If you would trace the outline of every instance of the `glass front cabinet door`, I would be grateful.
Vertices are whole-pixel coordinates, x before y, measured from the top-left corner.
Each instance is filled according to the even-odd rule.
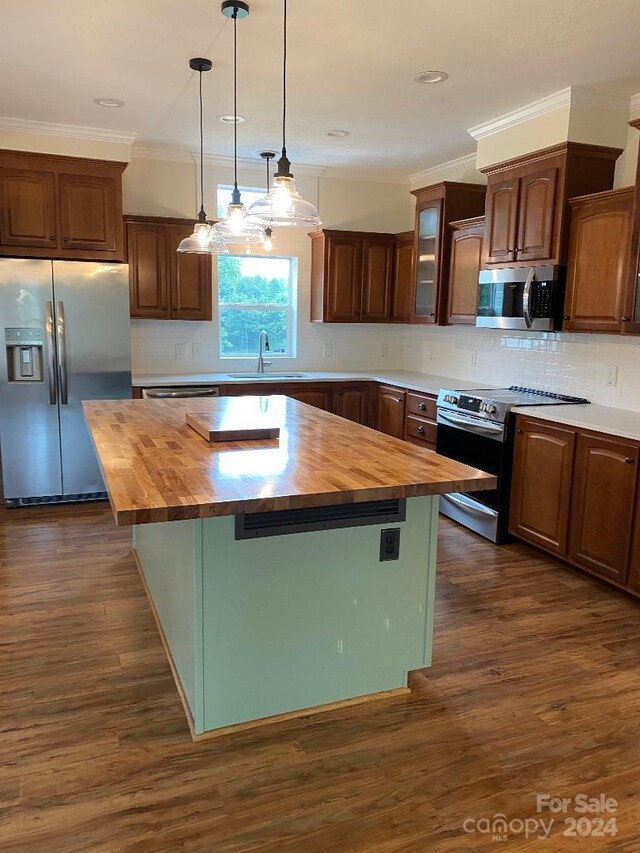
[[[436,322],[438,292],[439,256],[442,202],[437,200],[417,209],[416,232],[416,277],[414,311],[414,321],[426,323]]]

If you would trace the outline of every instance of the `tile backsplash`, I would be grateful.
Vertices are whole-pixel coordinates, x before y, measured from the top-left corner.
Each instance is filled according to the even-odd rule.
[[[463,327],[428,328],[414,326],[405,329],[403,367],[408,370],[449,376],[477,382],[480,388],[483,383],[502,386],[518,384],[587,398],[594,403],[640,411],[640,339],[587,334],[553,333],[518,333]]]

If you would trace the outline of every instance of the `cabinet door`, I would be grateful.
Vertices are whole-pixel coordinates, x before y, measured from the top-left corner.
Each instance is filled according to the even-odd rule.
[[[55,177],[53,173],[33,170],[1,169],[0,175],[1,212],[0,225],[0,245],[9,247],[58,248],[58,236],[55,197]]]
[[[393,242],[389,240],[364,239],[362,245],[362,289],[361,320],[371,322],[384,322],[389,321],[393,270]]]
[[[339,236],[328,236],[328,253],[326,291],[326,319],[330,322],[356,322],[360,321],[362,286],[362,241],[359,237]]]
[[[550,425],[518,416],[517,421],[514,454],[509,529],[512,534],[559,556],[565,556],[567,551],[569,519],[575,443],[576,436],[573,430]]]
[[[549,168],[520,178],[518,216],[518,239],[516,249],[516,260],[521,261],[550,259],[552,256],[553,228],[558,168]]]
[[[392,436],[399,438],[403,438],[404,434],[405,420],[405,399],[406,395],[404,391],[396,388],[385,386],[379,386],[378,393],[378,408],[377,429]]]
[[[168,264],[171,296],[170,311],[172,319],[195,320],[212,320],[212,256],[204,255],[177,252],[177,247],[182,239],[189,236],[193,230],[193,226],[173,224],[168,226]]]
[[[577,444],[569,550],[569,559],[577,565],[595,574],[624,584],[627,578],[632,529],[633,506],[636,488],[636,472],[638,460],[638,449],[635,445],[611,438],[584,433],[579,435]]]
[[[129,267],[130,299],[130,312],[132,318],[165,318],[169,317],[168,292],[167,246],[167,230],[165,225],[153,223],[128,222],[126,226],[127,256]]]
[[[336,394],[336,413],[340,416],[360,424],[369,425],[370,396],[368,387],[364,385],[358,385],[356,386],[338,386]]]
[[[412,310],[413,284],[415,274],[414,269],[414,236],[412,232],[408,237],[397,238],[394,254],[394,269],[390,318],[392,322],[410,322]]]
[[[475,324],[478,295],[478,281],[481,262],[484,229],[484,225],[477,225],[472,227],[453,229],[452,235],[450,271],[448,286],[447,315],[446,319],[448,324]]]
[[[564,329],[571,330],[615,333],[621,331],[628,270],[628,261],[633,194],[630,190],[625,194],[573,205],[571,216],[570,237]]]
[[[435,323],[437,318],[439,262],[441,237],[442,211],[442,201],[438,200],[425,205],[417,210],[416,233],[416,254],[414,300],[412,319],[417,322],[428,323]]]
[[[519,178],[507,180],[488,184],[486,202],[486,247],[487,255],[486,259],[488,263],[498,263],[514,261],[516,257],[516,232],[518,208],[518,200]]]
[[[310,385],[306,383],[295,383],[297,384],[286,385],[282,387],[281,393],[298,401],[326,411],[333,411],[334,386],[330,384],[314,385]]]
[[[116,197],[116,180],[111,177],[98,177],[69,174],[59,174],[59,192],[60,218],[63,249],[103,252],[115,252],[117,247],[117,235],[116,231],[118,216]]]

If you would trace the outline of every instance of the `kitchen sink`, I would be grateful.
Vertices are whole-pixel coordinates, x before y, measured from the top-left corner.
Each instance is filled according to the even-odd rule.
[[[296,379],[308,377],[308,374],[299,372],[285,373],[272,372],[258,373],[245,372],[247,373],[231,373],[227,374],[228,377],[236,379]]]

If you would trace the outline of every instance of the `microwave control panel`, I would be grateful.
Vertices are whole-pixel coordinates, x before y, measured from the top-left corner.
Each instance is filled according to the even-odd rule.
[[[544,318],[553,316],[553,287],[547,282],[542,281],[533,283],[532,313],[532,317],[539,318]]]

